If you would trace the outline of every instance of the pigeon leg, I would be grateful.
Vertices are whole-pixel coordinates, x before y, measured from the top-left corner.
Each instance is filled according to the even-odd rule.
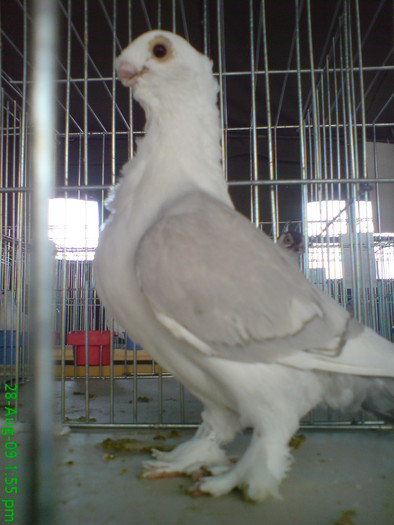
[[[190,493],[195,496],[207,494],[217,497],[228,493],[236,488],[241,489],[246,500],[257,502],[264,500],[269,495],[280,498],[278,487],[281,481],[285,478],[292,461],[288,445],[288,441],[295,430],[294,425],[280,428],[266,425],[263,429],[255,427],[249,447],[234,467],[218,475],[202,478],[190,489]]]
[[[199,428],[195,436],[190,440],[180,445],[170,452],[163,452],[153,449],[152,454],[155,460],[150,460],[143,463],[143,470],[141,477],[149,479],[155,479],[165,477],[171,477],[185,475],[193,475],[199,478],[203,474],[197,474],[201,471],[206,471],[213,467],[230,467],[231,462],[227,457],[225,451],[220,448],[220,445],[214,432],[207,423],[203,423]]]

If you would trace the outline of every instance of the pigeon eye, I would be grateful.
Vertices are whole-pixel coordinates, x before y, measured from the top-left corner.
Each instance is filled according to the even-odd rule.
[[[160,59],[165,57],[167,54],[167,49],[165,45],[159,43],[154,46],[152,51],[155,57]]]

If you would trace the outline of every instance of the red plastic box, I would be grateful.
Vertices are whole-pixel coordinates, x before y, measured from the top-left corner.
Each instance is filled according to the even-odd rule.
[[[110,361],[110,331],[88,331],[88,366],[98,366],[100,363],[100,347],[102,347],[102,365],[109,365]],[[67,344],[72,345],[75,351],[76,361],[77,366],[85,366],[86,362],[85,355],[86,357],[85,346],[85,331],[75,331],[67,334]]]

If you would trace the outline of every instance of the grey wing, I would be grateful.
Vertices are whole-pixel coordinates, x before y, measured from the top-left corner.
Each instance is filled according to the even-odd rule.
[[[165,211],[157,222],[146,232],[139,245],[136,256],[136,266],[140,287],[157,317],[176,337],[184,339],[204,353],[237,360],[271,362],[302,350],[336,356],[340,352],[349,319],[348,314],[307,282],[282,249],[277,247],[268,237],[252,226],[248,220],[231,208],[204,194],[193,193],[181,199]]]

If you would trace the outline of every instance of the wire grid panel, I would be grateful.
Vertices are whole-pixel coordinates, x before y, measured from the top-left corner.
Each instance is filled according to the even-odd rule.
[[[29,308],[28,300],[30,284],[29,271],[29,255],[30,251],[29,234],[29,220],[30,196],[27,187],[26,153],[27,149],[25,129],[26,125],[25,114],[22,107],[2,89],[1,96],[1,122],[2,132],[0,138],[1,161],[0,178],[0,230],[1,234],[0,253],[1,272],[0,277],[0,375],[3,382],[23,382],[30,374],[30,365],[28,312]]]
[[[287,17],[283,19],[283,7],[272,1],[227,2],[89,1],[59,1],[59,32],[63,36],[59,51],[56,196],[49,219],[56,270],[54,298],[54,362],[58,382],[61,420],[75,426],[166,425],[196,424],[201,406],[139,346],[125,330],[106,315],[95,292],[92,262],[99,228],[106,218],[105,198],[127,159],[133,155],[136,139],[143,135],[144,117],[141,109],[132,101],[131,92],[118,85],[113,60],[130,40],[153,27],[179,32],[203,53],[211,55],[220,88],[218,101],[221,113],[223,168],[236,207],[276,240],[284,230],[298,230],[305,236],[305,253],[298,262],[308,278],[382,335],[392,339],[394,232],[393,212],[392,145],[392,123],[389,110],[393,98],[382,89],[388,82],[390,48],[371,46],[387,15],[385,1],[373,6],[367,0],[331,2],[320,15],[314,1],[287,1]],[[31,16],[20,1],[11,8],[20,28],[12,31],[3,13],[2,120],[2,269],[1,284],[5,299],[15,302],[15,334],[23,334],[28,314],[29,192],[30,174],[25,160],[29,155],[28,105],[30,60],[26,43]],[[304,423],[313,426],[365,423],[365,414],[353,417],[320,410],[312,412]],[[19,369],[3,363],[3,372],[26,376],[25,357],[21,362],[17,343]],[[318,24],[329,19],[326,34]]]

